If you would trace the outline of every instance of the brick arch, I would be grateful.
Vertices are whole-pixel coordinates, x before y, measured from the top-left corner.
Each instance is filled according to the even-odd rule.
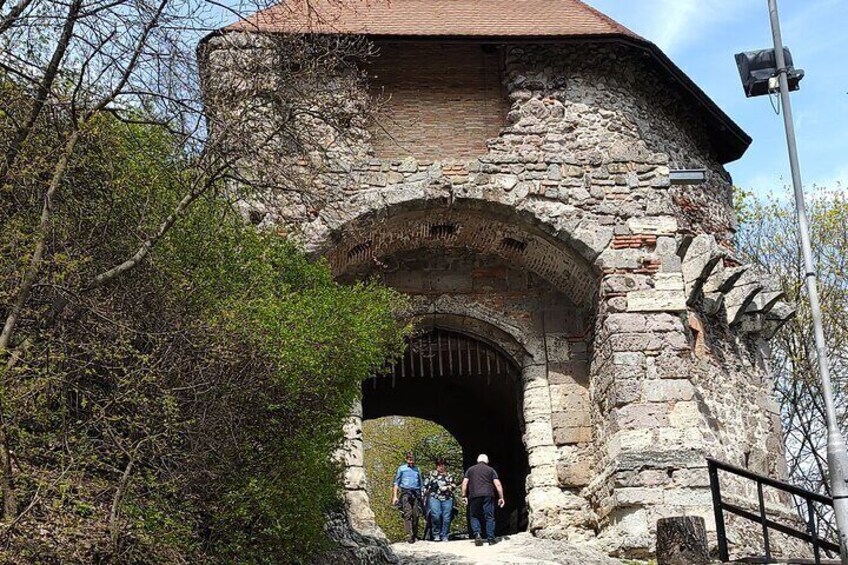
[[[595,299],[599,270],[594,264],[600,251],[597,238],[598,231],[584,219],[564,220],[537,209],[513,207],[483,195],[478,198],[465,198],[454,201],[440,198],[417,198],[388,205],[385,199],[370,196],[370,206],[358,206],[359,213],[334,211],[335,228],[318,220],[305,229],[307,249],[326,258],[337,277],[364,274],[378,268],[392,268],[383,261],[397,253],[419,249],[467,249],[476,253],[493,255],[516,267],[530,271],[542,278],[580,305],[591,305]]]
[[[468,316],[474,309],[473,304],[462,309],[460,313],[450,313],[444,306],[427,313],[414,315],[410,317],[413,326],[419,331],[438,329],[452,331],[466,335],[493,346],[514,361],[521,369],[542,351],[539,345],[531,342],[527,335],[517,335],[500,327],[504,324],[496,324],[482,318],[482,313],[476,311],[474,316]],[[510,328],[514,331],[518,328]]]

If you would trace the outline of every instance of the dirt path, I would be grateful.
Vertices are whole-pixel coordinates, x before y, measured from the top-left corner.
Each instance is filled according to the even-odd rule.
[[[622,561],[610,558],[595,550],[575,547],[567,542],[534,538],[525,532],[504,538],[494,546],[485,545],[479,548],[470,540],[451,541],[444,543],[421,541],[414,544],[398,543],[391,545],[392,549],[400,558],[403,565],[468,565],[473,564],[520,565],[538,564],[545,565],[624,565]]]

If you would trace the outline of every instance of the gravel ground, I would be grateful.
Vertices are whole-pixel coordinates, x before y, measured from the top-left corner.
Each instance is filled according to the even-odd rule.
[[[471,540],[461,540],[441,543],[425,541],[419,541],[414,544],[396,543],[391,546],[403,565],[466,565],[473,564],[524,565],[534,564],[553,565],[624,565],[623,561],[611,558],[597,551],[584,548],[577,548],[567,542],[552,540],[537,539],[526,533],[522,533],[501,538],[497,545],[478,547]]]

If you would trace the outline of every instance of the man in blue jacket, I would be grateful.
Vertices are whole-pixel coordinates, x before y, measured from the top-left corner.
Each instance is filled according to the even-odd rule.
[[[413,543],[417,540],[418,524],[421,508],[423,507],[422,496],[423,483],[420,470],[415,464],[414,456],[411,451],[406,453],[406,463],[399,466],[394,478],[392,490],[392,504],[400,506],[409,543]]]

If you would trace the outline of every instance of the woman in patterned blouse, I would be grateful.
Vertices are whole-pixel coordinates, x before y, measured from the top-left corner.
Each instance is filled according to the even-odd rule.
[[[428,474],[427,486],[429,497],[429,508],[431,516],[433,537],[434,541],[448,541],[454,501],[453,494],[456,484],[453,476],[447,471],[445,458],[439,457],[436,461],[436,469]]]

